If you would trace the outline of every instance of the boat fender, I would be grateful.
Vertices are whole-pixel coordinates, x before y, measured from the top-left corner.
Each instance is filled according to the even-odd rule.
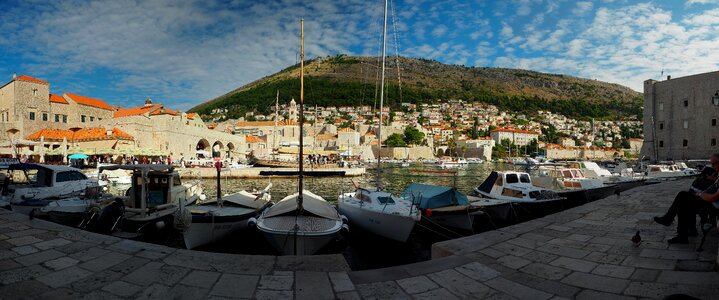
[[[157,221],[155,224],[156,229],[159,230],[163,229],[165,226],[166,225],[164,221]]]
[[[431,217],[432,215],[432,209],[428,208],[427,210],[426,208],[424,212],[427,217]]]
[[[340,231],[342,235],[346,235],[349,234],[349,226],[347,224],[343,224]]]
[[[206,200],[206,196],[204,193],[200,195],[199,198],[201,201],[205,201]]]
[[[257,219],[253,217],[253,218],[248,219],[248,227],[255,227],[257,223]]]
[[[340,215],[340,219],[341,219],[343,224],[347,224],[348,222],[348,218],[346,216],[342,215]]]

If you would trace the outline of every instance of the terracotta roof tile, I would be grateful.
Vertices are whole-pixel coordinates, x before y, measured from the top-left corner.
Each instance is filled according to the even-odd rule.
[[[157,115],[166,114],[173,115],[177,115],[177,112],[174,111],[166,108],[164,107],[162,107],[159,109],[151,112],[150,115]]]
[[[26,75],[21,75],[14,79],[17,80],[31,82],[47,85],[49,85],[49,82],[44,80],[37,79]]]
[[[107,136],[107,129],[100,127],[95,128],[84,128],[76,132],[73,132],[69,130],[55,129],[42,129],[26,137],[29,140],[40,140],[41,136],[47,141],[62,141],[64,137],[69,141],[97,140],[118,139],[132,140],[134,137],[127,133],[117,128],[113,128],[111,136]]]
[[[245,137],[245,139],[247,143],[260,143],[265,142],[265,140],[255,136],[249,135]]]
[[[49,95],[49,102],[56,103],[65,104],[69,104],[64,98],[64,97],[60,95],[50,94]]]
[[[189,113],[186,115],[188,119],[194,119],[195,116],[197,116],[197,113]]]
[[[65,93],[67,96],[77,103],[80,104],[93,107],[109,110],[113,110],[113,107],[109,105],[105,102],[102,100],[88,97],[69,93]]]
[[[114,118],[118,118],[139,115],[144,114],[159,108],[163,105],[160,104],[155,104],[151,105],[148,105],[137,107],[125,109],[120,109],[114,112],[113,116]]]

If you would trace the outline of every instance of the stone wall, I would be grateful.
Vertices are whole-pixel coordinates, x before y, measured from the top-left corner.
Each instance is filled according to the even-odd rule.
[[[546,150],[546,155],[548,159],[574,159],[597,160],[611,160],[617,157],[622,157],[624,152],[611,149],[590,148],[576,147],[565,147],[561,148],[557,147],[551,147]]]
[[[424,159],[431,159],[435,157],[433,151],[432,147],[422,146],[416,146],[414,147],[383,147],[381,152],[382,158],[397,159],[409,159],[413,160]],[[379,153],[379,147],[375,145],[372,148],[373,154],[377,157]]]

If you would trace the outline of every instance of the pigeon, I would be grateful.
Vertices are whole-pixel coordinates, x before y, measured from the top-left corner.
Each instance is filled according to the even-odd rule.
[[[637,247],[641,244],[642,240],[640,235],[640,231],[636,231],[638,232],[631,238],[631,242],[632,241],[634,246]]]

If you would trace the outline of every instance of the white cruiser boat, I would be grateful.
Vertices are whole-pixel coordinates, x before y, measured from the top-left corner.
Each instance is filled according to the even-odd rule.
[[[20,164],[13,164],[8,167],[8,176],[5,178],[2,199],[10,204],[12,210],[21,213],[29,215],[31,211],[45,206],[50,202],[54,200],[79,196],[89,187],[98,187],[97,181],[90,179],[78,169],[66,166],[33,164],[22,163]]]
[[[271,197],[269,193],[272,184],[269,184],[265,189],[257,193],[251,193],[243,190],[239,192],[222,196],[218,201],[217,199],[199,204],[186,207],[192,215],[191,224],[186,224],[186,228],[181,228],[183,235],[186,248],[191,249],[223,239],[233,232],[246,228],[250,218],[258,216],[260,212],[271,205]]]
[[[321,197],[303,189],[301,207],[298,200],[299,193],[291,194],[265,210],[256,220],[251,219],[250,222],[255,224],[274,248],[284,255],[313,255],[336,238],[345,225],[342,217],[333,206]]]
[[[604,198],[615,193],[617,190],[616,184],[605,184],[601,179],[586,178],[581,170],[573,168],[549,167],[539,167],[539,175],[534,177],[533,184],[536,186],[556,191],[561,197],[565,197],[572,203],[585,203]]]
[[[416,222],[421,219],[421,214],[418,208],[413,205],[411,201],[398,197],[386,192],[373,188],[364,188],[358,187],[355,192],[341,194],[338,199],[338,206],[339,212],[347,217],[353,226],[357,226],[371,233],[390,239],[401,242],[406,242]]]
[[[463,157],[458,157],[458,158],[443,160],[439,161],[438,164],[443,168],[461,168],[466,167],[468,163],[467,163],[466,159],[462,158]]]
[[[637,176],[630,168],[626,168],[626,164],[624,164],[624,169],[617,173],[613,173],[608,170],[601,167],[596,162],[585,161],[570,162],[572,161],[566,163],[567,166],[571,168],[579,169],[585,177],[592,179],[596,179],[600,180],[606,184],[616,184],[619,191],[624,191],[637,186],[644,185],[646,178],[643,176]]]
[[[695,176],[699,173],[694,169],[688,168],[685,163],[681,163],[665,164],[659,164],[647,165],[645,173],[648,181],[653,182],[658,182]]]

